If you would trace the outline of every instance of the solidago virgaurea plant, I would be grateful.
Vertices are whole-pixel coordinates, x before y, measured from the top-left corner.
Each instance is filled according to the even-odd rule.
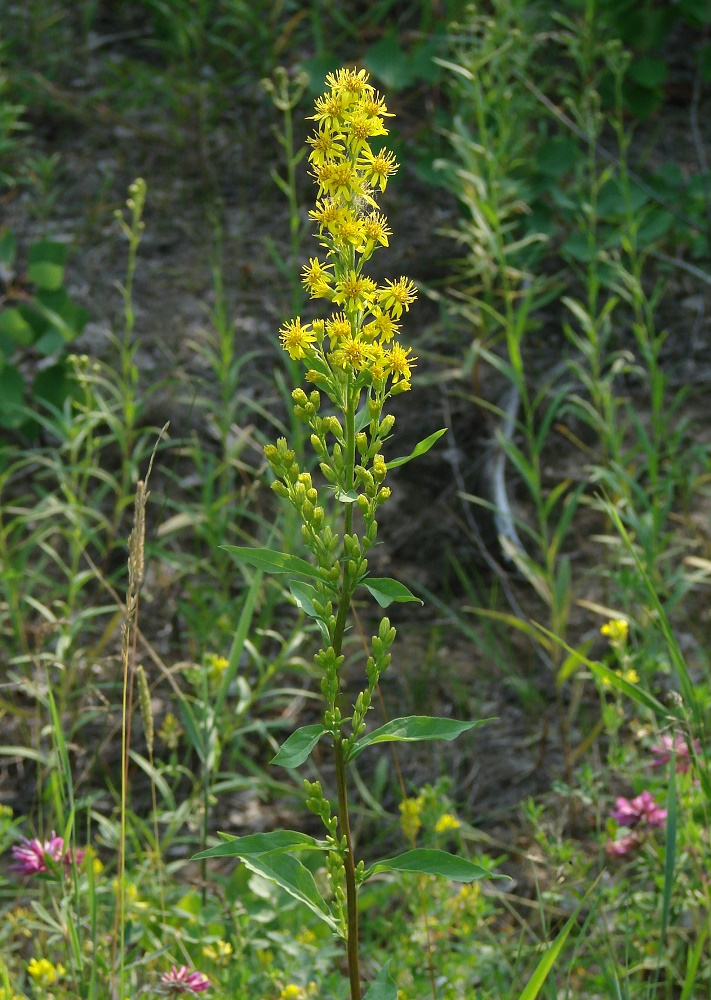
[[[324,645],[314,659],[322,673],[323,721],[299,729],[288,737],[272,762],[291,769],[302,765],[322,738],[333,746],[338,803],[327,800],[319,782],[306,782],[306,805],[325,825],[323,840],[286,830],[229,839],[197,857],[235,856],[301,901],[346,942],[351,1000],[361,1000],[358,939],[358,891],[373,874],[391,871],[424,873],[466,882],[491,876],[484,868],[443,851],[417,849],[367,865],[358,859],[349,821],[348,764],[373,745],[393,741],[450,740],[480,723],[418,716],[396,719],[369,731],[366,721],[379,678],[389,665],[396,633],[386,616],[381,620],[365,665],[364,686],[351,706],[341,698],[342,647],[352,598],[359,589],[369,592],[383,609],[393,602],[418,600],[400,582],[369,576],[367,554],[377,539],[377,512],[391,494],[385,482],[389,470],[427,451],[445,431],[438,431],[420,443],[409,456],[387,462],[384,453],[396,418],[384,412],[389,398],[410,389],[415,357],[399,340],[400,324],[417,294],[414,284],[403,276],[380,285],[364,273],[364,266],[378,247],[387,247],[391,232],[376,200],[398,168],[393,153],[373,146],[386,133],[385,120],[391,116],[364,71],[342,69],[327,77],[328,92],[316,100],[309,162],[319,193],[311,217],[318,226],[318,239],[326,257],[312,257],[303,270],[303,281],[312,298],[330,302],[330,316],[307,323],[297,317],[283,325],[278,337],[292,359],[302,361],[312,390],[294,389],[295,416],[309,428],[323,483],[317,484],[283,437],[265,449],[275,479],[271,488],[297,510],[310,560],[267,549],[228,547],[239,559],[264,571],[285,575],[296,604],[317,623]],[[324,900],[309,869],[298,857],[314,851],[323,852],[331,892]],[[369,1000],[396,1000],[397,990],[386,964],[368,992]]]

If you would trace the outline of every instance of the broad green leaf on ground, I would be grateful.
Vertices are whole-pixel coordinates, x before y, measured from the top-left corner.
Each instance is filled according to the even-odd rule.
[[[399,457],[387,463],[387,467],[389,470],[403,465],[429,451],[432,447],[446,432],[448,428],[442,428],[427,437],[418,443],[409,455]]]
[[[44,290],[57,290],[62,286],[67,250],[66,245],[52,241],[42,241],[30,247],[27,273],[29,280]]]
[[[312,837],[295,831],[283,830],[278,830],[267,833],[263,833],[228,839],[223,843],[193,856],[193,860],[217,857],[238,857],[242,859],[258,857],[267,854],[296,850],[327,850],[328,846],[325,842],[316,840]]]
[[[371,985],[364,996],[364,1000],[397,1000],[398,992],[397,986],[395,982],[392,978],[389,971],[390,961],[387,961],[381,969],[378,975]]]
[[[432,740],[452,741],[462,733],[492,720],[488,719],[475,721],[461,721],[445,718],[421,716],[410,716],[393,720],[364,736],[355,743],[348,759],[353,760],[368,746],[386,742],[412,742]]]
[[[248,869],[275,883],[310,909],[336,933],[340,933],[339,925],[333,918],[327,905],[320,894],[312,874],[298,859],[289,854],[277,852],[242,858]]]
[[[262,571],[274,574],[287,574],[305,577],[321,581],[318,570],[304,559],[266,548],[258,548],[229,545],[223,545],[222,548],[232,553],[238,561],[247,563]]]
[[[279,765],[286,768],[295,768],[304,763],[319,740],[327,731],[321,723],[299,728],[288,737],[270,763]]]
[[[376,863],[368,873],[368,877],[373,874],[387,871],[410,872],[437,876],[466,883],[485,878],[509,878],[507,876],[494,873],[466,859],[441,850],[427,849],[414,849],[396,857]]]
[[[375,578],[367,577],[361,583],[371,594],[380,606],[385,608],[394,602],[409,602],[418,601],[423,604],[422,600],[414,595],[402,584],[392,578]]]

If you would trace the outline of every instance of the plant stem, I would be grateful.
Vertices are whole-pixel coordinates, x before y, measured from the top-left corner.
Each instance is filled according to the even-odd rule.
[[[341,834],[346,840],[346,850],[343,857],[346,885],[347,923],[347,952],[350,984],[351,1000],[361,1000],[359,961],[357,889],[355,879],[355,865],[349,816],[345,761],[343,755],[342,738],[339,734],[334,740],[334,748],[339,810],[339,822]],[[345,451],[346,455],[345,484],[347,491],[353,488],[355,457],[355,415],[356,399],[349,384],[346,398],[345,421]],[[340,656],[347,617],[353,588],[345,557],[343,563],[343,573],[339,605],[333,637],[333,648],[336,656]],[[344,533],[349,534],[352,528],[353,511],[351,504],[345,504]]]
[[[348,809],[345,766],[341,739],[337,739],[334,744],[338,793],[340,829],[346,840],[346,851],[343,858],[346,882],[347,912],[347,950],[351,996],[351,1000],[361,1000],[359,963],[358,922],[357,892],[355,881],[355,869]]]

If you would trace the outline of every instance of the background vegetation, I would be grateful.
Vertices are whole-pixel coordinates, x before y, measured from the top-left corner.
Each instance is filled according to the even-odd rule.
[[[386,273],[408,273],[421,288],[407,328],[419,359],[412,391],[395,402],[402,454],[441,426],[449,431],[418,463],[392,472],[393,500],[371,563],[424,598],[425,610],[393,612],[400,642],[373,717],[421,714],[497,720],[458,741],[352,763],[355,838],[375,855],[414,846],[448,848],[513,879],[463,885],[391,873],[374,880],[363,897],[364,978],[372,982],[386,957],[402,998],[602,997],[691,999],[709,994],[709,538],[708,340],[710,197],[707,112],[711,66],[708,4],[597,0],[375,3],[213,0],[7,3],[0,9],[0,903],[0,989],[5,997],[93,998],[183,992],[257,1000],[347,996],[341,952],[322,923],[307,919],[293,898],[241,865],[189,861],[222,831],[243,835],[284,826],[316,832],[303,817],[303,774],[335,796],[333,765],[317,754],[302,774],[268,765],[287,733],[318,718],[315,626],[280,582],[236,563],[224,544],[300,550],[300,525],[276,503],[262,446],[281,434],[304,441],[290,398],[296,371],[278,352],[279,324],[308,307],[299,275],[310,254],[312,190],[303,151],[314,96],[338,65],[365,66],[397,115],[388,140],[403,167],[382,201],[394,233]],[[346,671],[362,641],[357,627],[346,637]]]

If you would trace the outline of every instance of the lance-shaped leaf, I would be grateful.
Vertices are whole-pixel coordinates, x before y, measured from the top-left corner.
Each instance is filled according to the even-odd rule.
[[[467,883],[485,878],[509,878],[507,876],[494,873],[466,859],[441,850],[429,849],[414,849],[396,857],[376,863],[367,873],[367,877],[377,873],[386,871],[409,872],[443,877],[453,881],[458,881]]]
[[[244,863],[248,869],[264,877],[278,885],[288,893],[308,907],[336,933],[340,934],[340,928],[320,894],[312,874],[298,859],[289,854],[277,852],[243,858]]]
[[[231,838],[212,848],[193,856],[193,860],[217,857],[238,857],[243,860],[263,855],[295,850],[329,850],[326,842],[317,840],[310,836],[299,832],[286,830],[277,830],[271,832]]]
[[[399,457],[387,463],[387,468],[392,469],[405,464],[417,457],[421,456],[431,449],[434,444],[445,434],[448,428],[443,428],[424,439],[418,443],[410,454],[406,456]]]
[[[288,737],[270,763],[279,765],[286,768],[295,768],[304,763],[319,740],[327,731],[323,725],[317,724],[299,728]]]
[[[377,578],[367,577],[360,582],[372,595],[380,606],[385,608],[394,602],[409,602],[418,601],[423,604],[422,600],[414,595],[402,584],[392,578]]]
[[[298,607],[305,612],[305,614],[315,620],[317,624],[326,645],[330,645],[330,637],[326,623],[316,610],[314,604],[314,600],[320,601],[321,597],[316,589],[309,584],[299,580],[289,580],[289,589]]]
[[[432,740],[452,741],[462,733],[492,720],[488,719],[475,721],[461,721],[445,718],[421,716],[410,716],[393,720],[364,736],[355,743],[348,759],[353,760],[369,746],[386,742],[412,742]]]
[[[239,562],[244,562],[266,572],[274,574],[286,574],[314,579],[323,582],[317,569],[305,560],[299,557],[286,554],[277,550],[229,545],[220,546],[233,554]]]
[[[365,995],[364,1000],[397,1000],[398,992],[397,985],[389,973],[390,960],[388,960],[382,968]]]

